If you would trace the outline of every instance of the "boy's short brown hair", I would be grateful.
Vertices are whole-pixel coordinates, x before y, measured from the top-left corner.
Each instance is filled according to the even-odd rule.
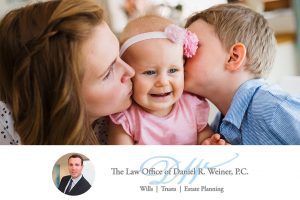
[[[271,70],[275,55],[276,49],[276,42],[273,30],[269,26],[267,20],[260,14],[244,6],[236,4],[219,4],[221,5],[214,6],[203,11],[194,14],[186,21],[186,27],[190,26],[194,22],[200,19],[213,26],[216,34],[227,51],[236,43],[243,43],[247,50],[247,61],[245,64],[246,69],[253,73],[257,77],[261,77],[268,74]]]

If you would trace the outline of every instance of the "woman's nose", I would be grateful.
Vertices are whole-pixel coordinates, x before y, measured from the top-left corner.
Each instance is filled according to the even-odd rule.
[[[122,60],[120,61],[123,63],[121,63],[124,69],[124,74],[122,75],[121,82],[124,83],[131,79],[135,74],[135,70],[130,66]]]

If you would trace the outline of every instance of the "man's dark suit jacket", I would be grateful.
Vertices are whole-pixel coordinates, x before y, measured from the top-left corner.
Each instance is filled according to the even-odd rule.
[[[82,176],[82,177],[77,183],[71,190],[68,194],[66,191],[66,194],[71,195],[73,196],[82,194],[89,190],[91,187],[91,186],[87,180]],[[71,177],[70,174],[69,176],[65,176],[62,178],[58,189],[62,192],[64,193],[64,191]]]

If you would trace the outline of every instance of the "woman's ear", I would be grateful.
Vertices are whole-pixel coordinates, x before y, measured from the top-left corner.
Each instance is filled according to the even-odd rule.
[[[244,44],[240,43],[233,44],[229,51],[229,57],[226,64],[226,69],[230,71],[235,71],[239,70],[242,66],[246,57],[246,48]]]

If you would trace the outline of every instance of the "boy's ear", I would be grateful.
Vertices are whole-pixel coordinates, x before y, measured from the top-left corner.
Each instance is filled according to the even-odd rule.
[[[233,44],[229,51],[229,57],[226,64],[226,69],[231,71],[235,71],[239,70],[244,62],[244,61],[246,57],[246,48],[244,44],[240,43]]]

